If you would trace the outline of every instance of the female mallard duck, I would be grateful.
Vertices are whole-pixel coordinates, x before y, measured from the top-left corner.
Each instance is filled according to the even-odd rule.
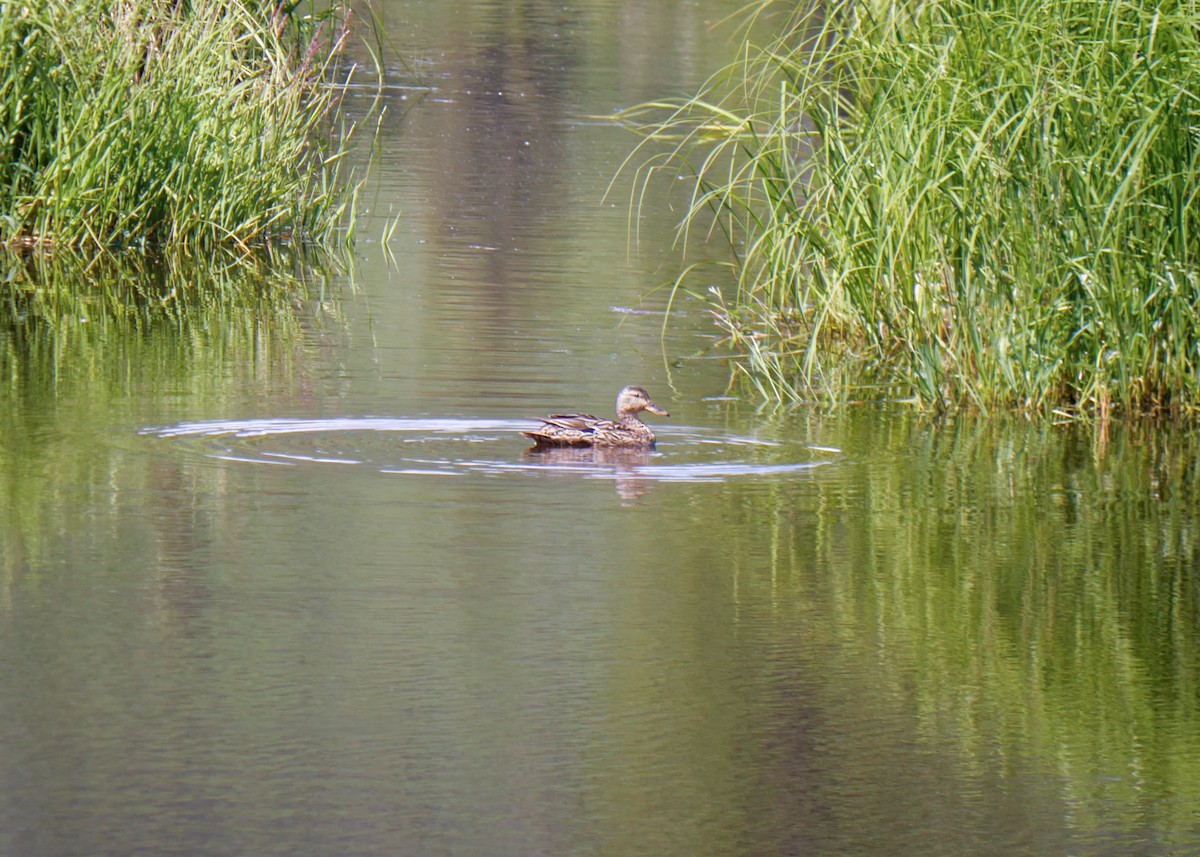
[[[649,448],[654,446],[655,438],[651,428],[638,419],[638,413],[644,410],[664,417],[670,414],[655,404],[643,387],[627,386],[621,390],[616,399],[617,421],[613,421],[586,414],[555,414],[542,419],[542,425],[538,430],[521,432],[535,442],[535,449],[543,449],[564,447]]]

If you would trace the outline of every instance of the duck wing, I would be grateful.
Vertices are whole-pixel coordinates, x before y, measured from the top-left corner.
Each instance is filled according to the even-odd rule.
[[[599,425],[610,422],[590,414],[554,414],[542,419],[543,425],[576,431],[591,432]]]
[[[533,440],[538,447],[557,446],[593,446],[596,430],[602,431],[616,427],[616,423],[588,414],[554,414],[542,419],[542,424],[538,430],[521,432],[527,437]]]

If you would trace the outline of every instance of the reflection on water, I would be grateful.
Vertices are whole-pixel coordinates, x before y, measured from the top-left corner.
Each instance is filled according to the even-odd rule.
[[[613,479],[618,496],[624,501],[631,502],[644,495],[650,488],[649,467],[654,455],[650,450],[641,449],[571,448],[554,448],[527,449],[523,455],[526,462],[553,472],[572,473],[591,478],[600,474]]]
[[[404,211],[389,259],[365,237],[346,273],[315,259],[94,262],[22,257],[8,261],[0,337],[0,854],[434,854],[555,855],[948,854],[1190,854],[1200,849],[1200,445],[1195,431],[1114,425],[1107,434],[1002,421],[922,421],[901,410],[767,413],[725,394],[725,367],[706,356],[714,334],[701,304],[678,294],[663,336],[672,211],[643,222],[640,255],[630,259],[624,201],[599,203],[630,139],[584,118],[669,91],[687,92],[726,56],[728,31],[707,28],[741,0],[566,3],[382,3],[393,37],[409,41],[430,96],[384,114],[381,164],[363,198],[382,216]],[[605,408],[630,380],[646,384],[673,415],[652,452],[530,452],[521,432],[554,407]]]
[[[70,842],[117,843],[134,852],[168,838],[202,851],[272,853],[384,852],[395,842],[455,853],[889,853],[1185,853],[1194,841],[1200,725],[1194,681],[1200,663],[1195,436],[1116,430],[1102,443],[1083,432],[964,421],[931,427],[904,415],[860,412],[834,417],[798,413],[759,428],[768,438],[674,425],[657,450],[634,459],[525,453],[520,420],[391,418],[216,421],[175,424],[118,445],[76,495],[46,492],[44,520],[19,552],[6,537],[1,682],[0,741],[10,752],[2,812],[17,853],[63,853]],[[713,450],[818,457],[802,436],[847,450],[826,465],[775,479],[752,471],[717,482],[657,475]],[[30,822],[68,803],[72,817]],[[348,835],[335,821],[346,816],[367,824]],[[297,801],[308,808],[300,830],[289,819]]]

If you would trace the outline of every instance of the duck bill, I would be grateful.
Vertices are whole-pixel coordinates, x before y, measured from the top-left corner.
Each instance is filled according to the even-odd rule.
[[[658,406],[652,402],[648,402],[645,406],[644,409],[649,412],[664,417],[669,417],[670,415],[668,411]]]

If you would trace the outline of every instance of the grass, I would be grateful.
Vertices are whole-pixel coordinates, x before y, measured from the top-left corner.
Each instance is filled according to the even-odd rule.
[[[831,0],[825,3],[756,2],[749,11],[758,29],[768,22],[776,36],[758,46],[747,37],[737,60],[688,101],[645,104],[626,113],[652,139],[674,141],[670,154],[644,162],[638,173],[643,185],[658,170],[686,165],[695,179],[682,234],[701,229],[726,237],[739,278],[736,292],[713,300],[715,314],[741,358],[736,369],[769,400],[907,398],[935,411],[1013,409],[1044,414],[1195,413],[1200,409],[1200,223],[1200,49],[1197,2],[1135,0]]]
[[[322,83],[335,70],[345,33],[343,12],[330,6],[317,18],[298,18],[291,3],[264,4],[241,0],[28,0],[0,5],[0,241],[8,245],[191,248],[231,245],[243,248],[277,240],[325,241],[333,237],[349,211],[353,192],[342,164],[342,150],[328,126],[337,122],[335,89]]]

